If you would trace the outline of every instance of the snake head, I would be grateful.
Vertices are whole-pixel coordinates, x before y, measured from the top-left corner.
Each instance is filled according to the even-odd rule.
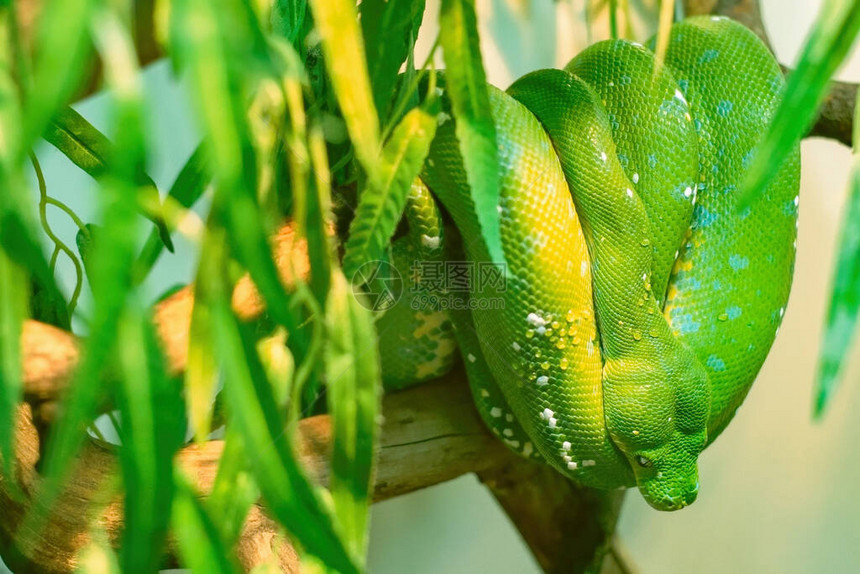
[[[604,389],[605,418],[611,438],[627,458],[641,494],[652,507],[661,510],[677,510],[695,502],[698,491],[697,458],[707,444],[707,422],[710,409],[710,396],[707,374],[687,349],[676,349],[671,370],[643,362],[625,361],[608,362],[605,368]]]
[[[698,477],[697,458],[704,445],[705,440],[704,433],[700,436],[675,433],[670,441],[654,449],[640,451],[630,456],[630,461],[640,492],[649,505],[659,510],[668,511],[678,510],[693,503],[697,498],[699,484]]]

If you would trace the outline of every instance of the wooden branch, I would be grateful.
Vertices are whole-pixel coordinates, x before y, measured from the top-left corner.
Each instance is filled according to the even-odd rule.
[[[611,548],[613,536],[625,490],[603,492],[578,486],[544,463],[515,460],[501,472],[478,472],[478,476],[488,487],[528,544],[541,567],[548,573],[598,572]]]
[[[855,83],[832,81],[816,121],[807,133],[807,137],[821,137],[835,140],[852,147],[852,130],[855,105],[858,87]],[[729,17],[740,22],[757,34],[773,52],[772,47],[764,25],[758,0],[684,0],[685,14],[689,16],[702,15],[717,15]],[[785,66],[781,66],[786,75],[790,75],[791,70]]]
[[[458,372],[443,381],[387,396],[384,401],[385,421],[383,425],[374,500],[379,501],[452,479],[465,473],[479,471],[491,477],[503,469],[516,468],[517,462],[502,444],[485,430],[474,409],[464,377]],[[0,477],[0,542],[5,560],[15,572],[70,572],[76,565],[76,552],[89,541],[87,533],[93,523],[105,530],[113,544],[118,544],[122,527],[122,500],[116,493],[118,467],[114,451],[89,440],[81,452],[76,468],[56,507],[51,510],[47,526],[39,534],[19,531],[26,513],[39,499],[40,478],[36,469],[39,453],[38,435],[32,422],[29,405],[20,408],[17,437],[18,467],[17,485],[24,493],[23,499],[16,500],[13,486]],[[314,479],[324,484],[328,476],[328,460],[332,439],[329,416],[321,415],[301,421],[295,443],[301,461]],[[271,558],[277,528],[260,506],[255,506],[247,520],[237,554],[246,570]],[[216,440],[200,446],[191,443],[178,453],[177,462],[194,481],[203,495],[211,492],[224,442]],[[284,571],[297,571],[297,557],[288,545],[281,541],[278,545],[284,551],[278,558]],[[176,552],[171,545],[168,554]]]
[[[476,471],[514,520],[541,565],[550,572],[580,572],[600,564],[610,541],[620,502],[619,492],[605,497],[577,487],[550,468],[518,458],[488,432],[475,411],[464,375],[458,370],[438,382],[386,396],[383,402],[384,419],[373,499],[379,501],[446,481]],[[40,429],[50,425],[79,358],[80,346],[73,334],[30,320],[23,331],[25,401],[18,420],[18,473],[16,485],[0,482],[0,540],[4,557],[16,571],[67,572],[75,568],[77,551],[87,543],[90,526],[95,522],[117,546],[122,528],[122,502],[112,486],[117,483],[117,468],[114,451],[88,441],[79,458],[77,469],[56,507],[51,510],[48,526],[40,533],[18,531],[26,514],[38,500],[40,479],[36,467],[39,457]],[[297,554],[277,535],[277,527],[260,506],[253,507],[236,553],[246,570],[275,556],[285,572],[298,571]],[[153,316],[171,373],[180,373],[186,365],[189,327],[194,293],[187,287],[156,306]],[[326,484],[332,438],[329,417],[324,415],[301,420],[295,442],[300,458],[315,480]],[[211,489],[224,443],[213,440],[202,446],[190,445],[180,451],[177,460],[205,496]],[[294,283],[290,269],[301,275],[308,274],[305,245],[296,241],[291,226],[284,226],[274,240],[274,255],[286,286]],[[238,316],[249,321],[264,312],[262,301],[250,280],[244,277],[233,292],[233,306]],[[176,562],[173,545],[167,549],[167,560]],[[15,499],[15,486],[26,494],[23,499]]]

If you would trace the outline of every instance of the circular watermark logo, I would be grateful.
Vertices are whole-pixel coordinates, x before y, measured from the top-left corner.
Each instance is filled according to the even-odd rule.
[[[371,311],[386,311],[395,305],[401,298],[404,288],[403,278],[397,268],[386,261],[369,261],[359,267],[352,278],[353,292],[360,304]]]

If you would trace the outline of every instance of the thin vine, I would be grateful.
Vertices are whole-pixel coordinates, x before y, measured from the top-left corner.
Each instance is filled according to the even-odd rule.
[[[82,221],[70,208],[58,200],[51,198],[47,195],[46,182],[39,162],[35,154],[31,152],[30,157],[33,168],[37,178],[40,196],[39,207],[39,214],[42,228],[55,245],[50,262],[51,268],[54,272],[59,253],[64,252],[73,264],[75,269],[76,280],[74,289],[68,305],[69,314],[72,315],[76,306],[82,288],[83,274],[81,263],[75,254],[53,231],[47,217],[47,208],[49,204],[57,206],[72,218],[76,225],[85,233],[89,233]]]

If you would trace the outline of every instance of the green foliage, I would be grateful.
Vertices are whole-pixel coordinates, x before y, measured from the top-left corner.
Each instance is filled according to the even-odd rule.
[[[817,116],[817,111],[827,92],[828,83],[850,49],[860,30],[860,0],[826,0],[803,48],[795,69],[789,77],[786,92],[750,167],[739,195],[738,208],[743,209],[763,192],[768,182],[774,177],[793,147],[808,130]]]
[[[0,7],[0,305],[0,456],[4,478],[12,475],[15,411],[21,399],[20,331],[29,316],[70,330],[72,313],[86,324],[82,356],[47,442],[39,501],[20,531],[38,530],[69,478],[89,427],[101,412],[120,413],[118,457],[126,503],[125,526],[116,556],[98,530],[81,557],[85,568],[113,571],[155,571],[159,566],[168,529],[172,529],[184,564],[199,572],[237,572],[235,546],[249,511],[258,500],[287,532],[309,571],[362,572],[366,556],[368,515],[377,446],[381,385],[373,317],[354,296],[348,281],[364,262],[386,259],[386,248],[402,217],[409,190],[421,170],[441,117],[439,103],[449,104],[486,246],[493,260],[503,262],[497,210],[499,191],[497,143],[480,49],[474,0],[442,0],[437,43],[443,50],[445,97],[438,96],[431,56],[416,70],[414,48],[424,13],[424,0],[276,0],[272,2],[173,0],[164,1],[166,51],[185,86],[203,138],[174,181],[163,203],[147,171],[142,94],[132,31],[135,24],[126,4],[88,0],[49,0],[42,9],[32,55],[17,40],[18,25],[9,7]],[[183,218],[211,186],[214,195],[196,236],[201,251],[195,275],[186,368],[182,375],[169,374],[139,289]],[[832,1],[818,22],[760,157],[749,188],[754,191],[783,152],[808,127],[825,86],[860,26],[857,2]],[[830,395],[860,308],[860,231],[860,169],[855,169],[821,368],[818,410]],[[32,150],[41,136],[99,183],[98,224],[86,223],[50,194]],[[321,411],[332,416],[333,446],[329,487],[314,483],[293,448],[300,418]],[[201,443],[222,423],[226,439],[212,491],[206,499],[173,462],[188,427]],[[113,115],[105,136],[69,106],[98,57],[100,80],[114,95]],[[292,220],[295,239],[306,245],[310,274],[281,282],[288,261],[274,259],[270,239],[284,219]],[[251,276],[267,312],[259,320],[240,322],[231,306],[232,289],[245,273]],[[53,233],[46,212],[51,205],[76,223],[78,256]],[[62,293],[53,275],[61,253],[83,269],[71,298]],[[355,208],[341,266],[333,227],[332,205]],[[85,317],[74,305],[84,278],[94,294],[91,313]],[[608,1],[614,36],[619,34],[618,13],[630,11],[628,2]],[[156,224],[142,245],[137,235],[142,213]],[[39,189],[29,189],[27,175],[31,158]]]
[[[413,109],[400,121],[383,150],[379,169],[370,180],[360,199],[347,244],[343,264],[347,277],[353,277],[360,266],[364,263],[381,259],[383,250],[390,240],[405,208],[407,196],[413,181],[420,172],[436,130],[436,116],[438,112],[438,100],[433,93],[423,106]]]
[[[176,489],[171,516],[181,555],[190,569],[195,572],[220,573],[228,574],[240,571],[239,567],[229,555],[228,546],[222,539],[216,524],[193,488],[184,476],[177,474],[175,478]]]
[[[375,104],[381,123],[385,124],[400,67],[410,54],[415,42],[424,12],[424,0],[408,2],[392,2],[384,0],[366,0],[359,5],[362,30],[365,45],[369,76]]]
[[[855,104],[855,114],[853,126],[853,140],[854,144],[853,163],[849,184],[847,201],[842,220],[838,242],[839,246],[824,334],[819,354],[817,375],[815,383],[813,407],[813,418],[821,418],[840,379],[843,364],[856,336],[858,317],[860,313],[860,115],[857,111],[860,106],[860,95],[858,100]]]
[[[380,365],[372,314],[357,301],[343,276],[336,274],[328,309],[327,327],[330,336],[325,356],[333,433],[331,492],[335,511],[352,552],[363,557],[366,551],[368,511],[373,486],[372,482],[374,453],[378,435],[376,428],[380,396]]]
[[[499,223],[496,210],[500,196],[498,159],[495,126],[490,110],[488,90],[480,52],[476,18],[473,0],[443,0],[440,15],[440,39],[446,67],[446,87],[456,120],[456,132],[483,237],[492,260],[499,263],[505,262],[502,250]]]
[[[62,152],[76,165],[96,180],[108,172],[113,145],[107,138],[76,111],[69,106],[56,113],[42,136]],[[139,198],[131,199],[149,206],[159,206],[159,199],[157,187],[150,177],[143,172],[138,175]],[[172,252],[173,246],[167,227],[159,210],[154,213],[148,210],[143,212],[155,223],[159,239]]]
[[[16,419],[17,406],[21,395],[21,340],[20,335],[27,308],[27,289],[28,285],[25,272],[0,251],[0,458],[3,464],[2,472],[6,476],[11,476],[13,471]]]

